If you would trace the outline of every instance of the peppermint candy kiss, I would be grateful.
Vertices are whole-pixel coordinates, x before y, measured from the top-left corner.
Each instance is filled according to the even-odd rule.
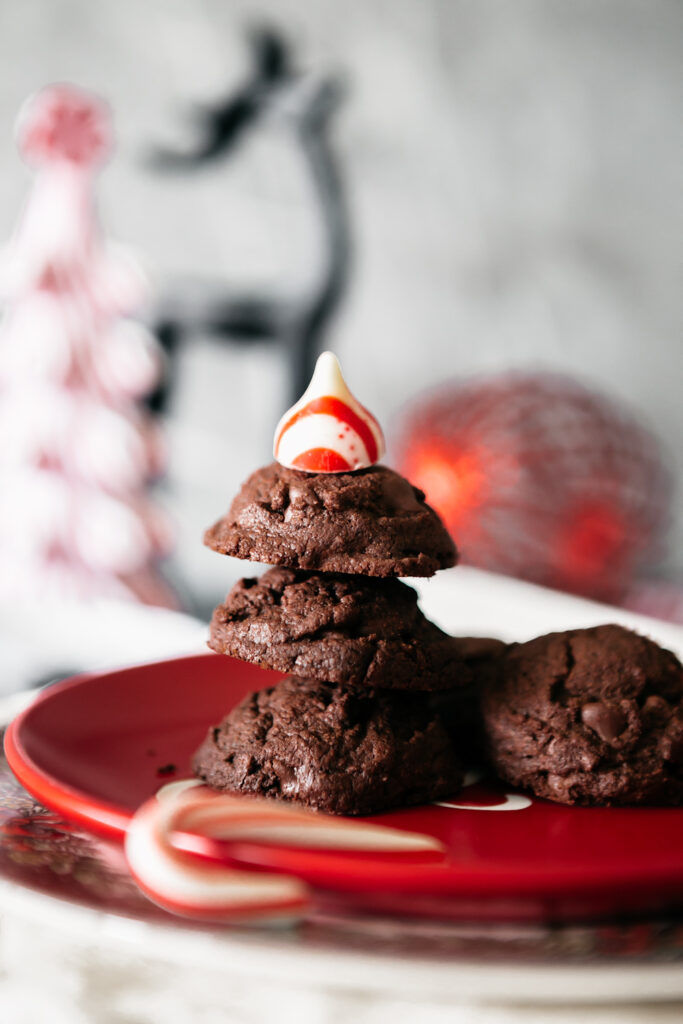
[[[284,467],[316,473],[342,473],[369,467],[379,461],[385,450],[384,438],[378,422],[355,398],[348,389],[337,358],[329,351],[319,357],[309,386],[300,400],[282,417],[275,431],[274,457]]]

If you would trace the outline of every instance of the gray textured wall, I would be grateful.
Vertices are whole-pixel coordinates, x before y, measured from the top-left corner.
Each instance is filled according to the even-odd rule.
[[[336,134],[349,181],[358,251],[353,288],[331,339],[359,396],[387,423],[413,392],[451,375],[541,365],[579,374],[631,403],[657,430],[683,473],[683,360],[680,337],[681,210],[679,204],[681,5],[674,0],[322,0],[203,0],[120,0],[94,3],[87,0],[5,0],[0,9],[0,237],[9,235],[28,181],[9,140],[12,121],[23,96],[47,81],[64,78],[101,91],[114,105],[120,142],[118,158],[102,181],[102,208],[109,232],[141,248],[160,277],[189,270],[271,282],[285,290],[303,286],[319,242],[307,211],[305,181],[282,126],[275,123],[233,163],[194,182],[160,181],[143,172],[138,161],[144,141],[174,138],[180,102],[214,97],[244,71],[243,25],[261,13],[287,26],[311,68],[333,66],[348,72],[352,90]],[[173,506],[180,520],[183,561],[196,580],[221,590],[226,568],[196,546],[197,531],[225,504],[238,478],[264,457],[284,399],[284,369],[264,352],[225,354],[200,341],[185,358],[173,426]],[[674,559],[683,566],[683,524],[677,524]]]

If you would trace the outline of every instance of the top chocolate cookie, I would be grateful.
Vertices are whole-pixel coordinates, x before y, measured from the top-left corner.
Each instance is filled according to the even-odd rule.
[[[299,569],[373,576],[432,576],[437,570],[454,566],[457,556],[455,546],[439,517],[424,500],[424,494],[396,472],[380,464],[357,472],[327,474],[302,472],[273,463],[256,471],[243,485],[226,516],[216,522],[205,534],[205,543],[218,552],[253,561]]]

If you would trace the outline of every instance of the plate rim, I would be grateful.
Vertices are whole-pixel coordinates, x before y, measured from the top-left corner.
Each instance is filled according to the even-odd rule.
[[[28,717],[38,708],[60,694],[108,676],[124,674],[158,664],[170,665],[210,657],[212,652],[201,651],[192,654],[93,672],[82,672],[50,685],[36,692],[35,698],[14,717],[6,727],[3,741],[5,755],[13,773],[24,788],[42,804],[81,825],[87,830],[105,838],[121,841],[125,835],[131,816],[127,808],[104,800],[95,800],[83,791],[59,780],[53,775],[39,766],[29,754],[21,738],[21,730]],[[92,814],[92,808],[97,808],[97,815]]]

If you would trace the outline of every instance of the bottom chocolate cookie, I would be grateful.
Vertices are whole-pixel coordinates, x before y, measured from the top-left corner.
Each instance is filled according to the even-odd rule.
[[[194,757],[194,773],[214,789],[256,794],[304,804],[334,814],[367,815],[399,807],[428,803],[455,793],[462,784],[462,770],[451,739],[438,718],[430,711],[424,695],[407,693],[364,692],[315,680],[288,677],[273,687],[250,694],[210,731]]]

